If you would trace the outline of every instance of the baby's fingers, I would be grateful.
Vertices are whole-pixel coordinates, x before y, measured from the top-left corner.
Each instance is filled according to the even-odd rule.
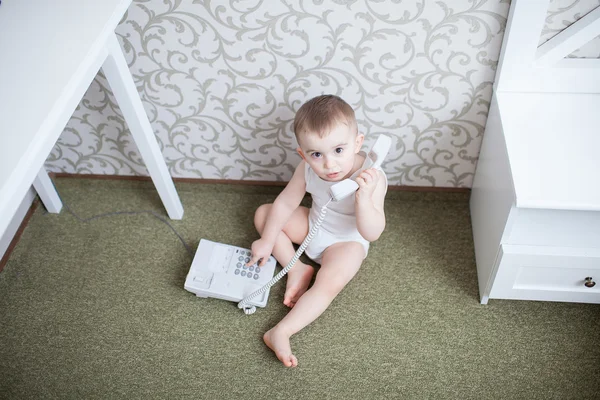
[[[364,187],[366,183],[365,178],[361,175],[357,177],[355,181],[359,186],[360,188]]]
[[[252,254],[250,261],[247,264],[246,262],[246,266],[250,266],[256,264],[256,263],[261,267],[265,265],[268,260],[269,257],[268,256],[264,256]]]
[[[263,266],[267,263],[269,257],[263,257],[259,260],[259,264],[258,265],[262,267]]]
[[[365,181],[373,181],[373,182],[377,181],[378,177],[378,175],[376,169],[371,168],[364,171],[360,174],[364,177]]]
[[[256,255],[253,253],[250,259],[251,260],[244,265],[249,266],[256,264],[255,263],[259,261],[260,257],[257,255]]]

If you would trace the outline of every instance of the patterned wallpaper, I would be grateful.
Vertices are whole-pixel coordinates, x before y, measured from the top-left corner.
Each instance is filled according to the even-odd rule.
[[[584,16],[591,11],[600,6],[600,0],[551,0],[549,5],[545,28],[542,31],[539,44],[542,44]],[[599,36],[568,56],[568,58],[600,58],[600,36]]]
[[[508,0],[403,1],[399,0],[135,0],[116,30],[147,112],[173,177],[288,181],[299,160],[291,125],[295,111],[308,99],[321,93],[334,93],[344,98],[356,111],[360,131],[366,135],[366,146],[380,133],[392,137],[394,147],[383,166],[392,185],[470,187],[488,111],[494,77],[509,6]],[[131,175],[148,175],[103,75],[98,74],[46,162],[48,170],[57,172]],[[599,1],[562,1],[551,16],[545,33],[549,38],[564,26],[566,20],[576,20],[579,7],[588,8]]]

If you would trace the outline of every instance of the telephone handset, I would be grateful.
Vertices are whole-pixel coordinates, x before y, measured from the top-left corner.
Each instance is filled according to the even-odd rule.
[[[386,136],[380,135],[367,155],[365,162],[365,169],[372,168],[380,169],[383,161],[387,155],[391,146],[391,139]],[[330,189],[330,194],[333,200],[334,201],[338,201],[354,193],[360,186],[352,179],[346,179],[334,185]]]
[[[318,219],[288,265],[274,277],[269,280],[275,272],[276,260],[271,256],[265,265],[260,267],[256,264],[249,267],[244,266],[250,260],[251,250],[201,239],[189,272],[185,280],[184,288],[200,297],[211,297],[238,302],[238,307],[243,309],[246,314],[251,314],[255,312],[255,306],[265,307],[267,302],[270,288],[290,270],[298,259],[319,228],[327,211],[328,202],[322,209]],[[380,168],[383,160],[386,156],[391,146],[391,140],[386,136],[380,135],[367,155],[365,162],[365,168]],[[354,193],[359,187],[357,183],[349,178],[332,186],[330,190],[331,201],[338,201]]]

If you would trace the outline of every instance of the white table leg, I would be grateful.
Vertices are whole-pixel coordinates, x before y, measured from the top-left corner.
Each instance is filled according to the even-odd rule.
[[[107,79],[137,146],[166,209],[170,219],[181,219],[183,215],[183,208],[155,137],[127,64],[116,35],[112,33],[107,42],[108,56],[103,65],[102,69]]]
[[[48,212],[53,213],[60,213],[62,207],[62,203],[54,185],[43,166],[39,171],[33,183],[35,189],[41,200]]]

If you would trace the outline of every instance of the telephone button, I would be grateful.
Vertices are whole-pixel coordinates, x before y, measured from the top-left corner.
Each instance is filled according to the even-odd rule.
[[[259,267],[257,266],[255,271],[256,273],[260,273],[260,271],[261,271]]]
[[[236,269],[234,273],[236,274],[234,275],[239,275],[240,274],[240,270],[238,269]]]
[[[246,276],[246,271],[242,271],[241,274],[241,276]]]
[[[255,280],[259,279],[259,275],[258,274],[254,274],[254,278]]]
[[[253,265],[252,267],[251,265],[249,268],[249,271],[253,271],[254,269]]]

